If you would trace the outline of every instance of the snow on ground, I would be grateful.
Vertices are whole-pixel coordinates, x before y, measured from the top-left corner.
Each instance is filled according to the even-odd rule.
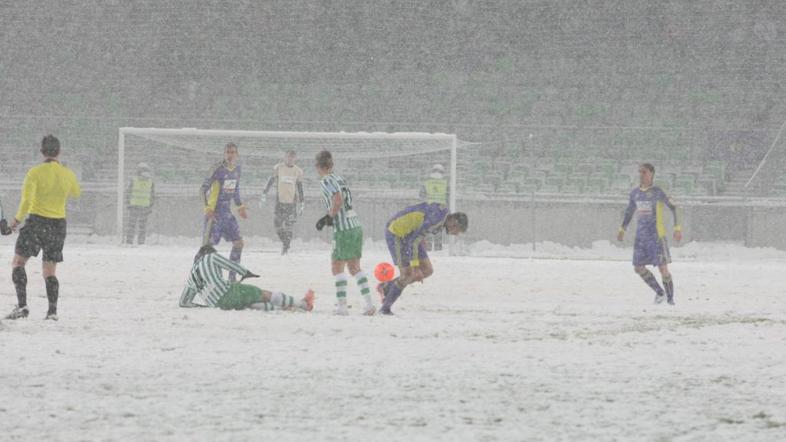
[[[342,440],[524,440],[773,441],[786,439],[786,321],[784,253],[770,250],[752,250],[730,245],[689,245],[674,253],[686,259],[673,265],[678,306],[653,306],[651,294],[625,261],[630,251],[599,243],[589,251],[550,248],[556,257],[599,258],[591,260],[519,259],[503,257],[436,256],[434,279],[409,289],[397,304],[398,317],[360,317],[357,291],[349,292],[355,308],[351,317],[332,317],[333,293],[327,250],[298,251],[282,259],[251,244],[243,262],[263,275],[255,284],[296,295],[313,286],[319,296],[314,314],[178,309],[176,302],[195,250],[176,243],[130,248],[70,241],[61,270],[60,322],[44,322],[45,303],[38,259],[28,266],[31,318],[14,322],[3,321],[0,333],[0,440]],[[15,303],[9,267],[0,272],[0,306],[4,314]],[[367,270],[384,258],[383,251],[375,245],[363,260]],[[8,239],[0,240],[0,262],[7,266],[13,249]],[[523,246],[494,252],[511,256],[532,249]]]

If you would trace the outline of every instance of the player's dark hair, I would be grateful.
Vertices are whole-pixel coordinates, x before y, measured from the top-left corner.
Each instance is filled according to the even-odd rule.
[[[230,142],[225,145],[224,151],[225,153],[228,149],[233,147],[236,151],[237,152],[238,152],[238,148],[236,144],[234,142]]]
[[[332,155],[329,151],[323,150],[316,155],[316,163],[320,168],[328,170],[333,168],[334,165]]]
[[[215,248],[211,245],[203,245],[198,251],[194,258],[194,263],[195,263],[200,259],[206,255],[210,254],[215,253],[217,252]]]
[[[654,176],[655,171],[655,167],[650,163],[643,163],[639,166],[649,170]]]
[[[42,139],[41,146],[41,152],[44,156],[51,157],[57,157],[60,152],[60,143],[57,138],[50,134],[46,136]]]
[[[291,150],[291,149],[286,152],[287,157],[288,156],[291,155],[295,156],[296,154],[295,150]]]
[[[468,228],[468,217],[465,213],[461,212],[456,212],[449,215],[449,219],[450,218],[454,219],[457,223],[462,232],[466,232]]]

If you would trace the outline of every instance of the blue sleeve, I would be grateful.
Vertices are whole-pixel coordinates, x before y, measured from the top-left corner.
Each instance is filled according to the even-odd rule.
[[[635,190],[630,193],[629,203],[624,213],[624,216],[622,224],[622,229],[625,230],[630,223],[635,212],[636,206],[634,198]]]

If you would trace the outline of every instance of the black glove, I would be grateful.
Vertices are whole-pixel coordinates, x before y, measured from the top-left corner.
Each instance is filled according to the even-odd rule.
[[[7,220],[3,219],[1,220],[0,221],[0,234],[4,235],[9,235],[12,233],[12,229],[8,226]]]
[[[246,271],[246,273],[242,276],[240,281],[242,282],[244,279],[251,278],[257,278],[261,276],[256,274],[255,274],[250,271]]]
[[[326,225],[329,226],[333,226],[333,218],[329,215],[325,215],[317,221],[316,226],[316,230],[321,231]]]

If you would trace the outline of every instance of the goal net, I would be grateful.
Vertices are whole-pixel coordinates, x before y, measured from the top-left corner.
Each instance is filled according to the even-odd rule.
[[[146,128],[119,128],[116,232],[122,239],[129,228],[128,205],[128,192],[131,181],[142,162],[150,167],[157,198],[147,224],[147,234],[192,237],[202,235],[203,203],[199,190],[211,167],[223,159],[224,146],[231,141],[238,146],[241,170],[240,191],[244,203],[249,209],[249,219],[240,224],[245,236],[259,235],[274,238],[273,214],[275,203],[275,188],[270,191],[267,203],[262,203],[260,197],[275,165],[283,160],[289,150],[297,154],[296,164],[304,170],[304,190],[307,208],[296,226],[296,237],[307,238],[317,234],[313,228],[313,221],[325,212],[314,162],[315,155],[322,150],[329,150],[333,154],[336,172],[347,180],[353,193],[353,200],[369,237],[380,237],[386,219],[405,205],[415,203],[423,197],[423,186],[439,164],[450,189],[456,190],[457,140],[455,135],[422,133],[300,132]],[[456,191],[448,191],[448,201],[451,210],[456,210]]]

